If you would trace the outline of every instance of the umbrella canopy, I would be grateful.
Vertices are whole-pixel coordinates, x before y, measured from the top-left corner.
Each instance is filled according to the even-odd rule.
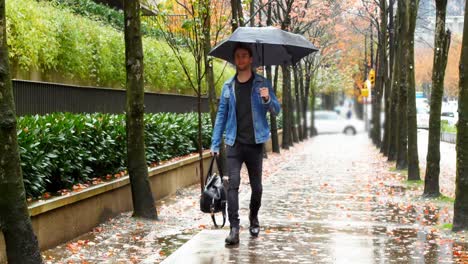
[[[209,54],[211,56],[223,59],[234,64],[234,58],[233,53],[234,49],[238,43],[243,43],[249,45],[253,53],[253,64],[256,66],[266,66],[288,64],[294,64],[309,54],[318,50],[311,42],[301,35],[290,33],[274,27],[238,27],[230,37],[224,40],[211,50]]]

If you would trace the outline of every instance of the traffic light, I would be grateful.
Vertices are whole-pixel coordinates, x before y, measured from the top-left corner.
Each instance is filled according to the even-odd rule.
[[[371,69],[369,73],[369,80],[372,86],[373,87],[375,83],[375,70],[373,69]]]

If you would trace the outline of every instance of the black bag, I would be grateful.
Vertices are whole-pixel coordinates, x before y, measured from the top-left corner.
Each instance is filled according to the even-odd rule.
[[[218,160],[215,155],[211,161],[207,176],[205,182],[204,188],[200,198],[200,210],[205,213],[210,213],[213,221],[216,228],[218,228],[214,214],[222,211],[223,219],[223,223],[221,227],[224,227],[226,220],[226,194],[222,178],[223,176],[222,171]],[[213,166],[215,159],[217,164],[220,175],[213,173]]]

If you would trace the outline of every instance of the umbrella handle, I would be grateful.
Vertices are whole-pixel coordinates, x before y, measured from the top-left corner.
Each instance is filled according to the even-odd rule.
[[[262,67],[266,67],[263,65],[265,65],[264,60],[264,47],[262,44]]]
[[[262,43],[261,41],[257,39],[256,42],[255,49],[256,47],[256,53],[259,54],[259,45],[261,45],[262,52],[261,57],[261,61],[258,61],[262,64],[260,66],[264,67],[264,46],[260,44]]]

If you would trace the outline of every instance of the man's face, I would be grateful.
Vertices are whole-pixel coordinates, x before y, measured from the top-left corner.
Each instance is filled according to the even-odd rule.
[[[240,48],[236,50],[234,56],[234,61],[238,71],[244,71],[250,69],[253,61],[253,60],[252,56],[251,58],[248,51],[244,49]]]

